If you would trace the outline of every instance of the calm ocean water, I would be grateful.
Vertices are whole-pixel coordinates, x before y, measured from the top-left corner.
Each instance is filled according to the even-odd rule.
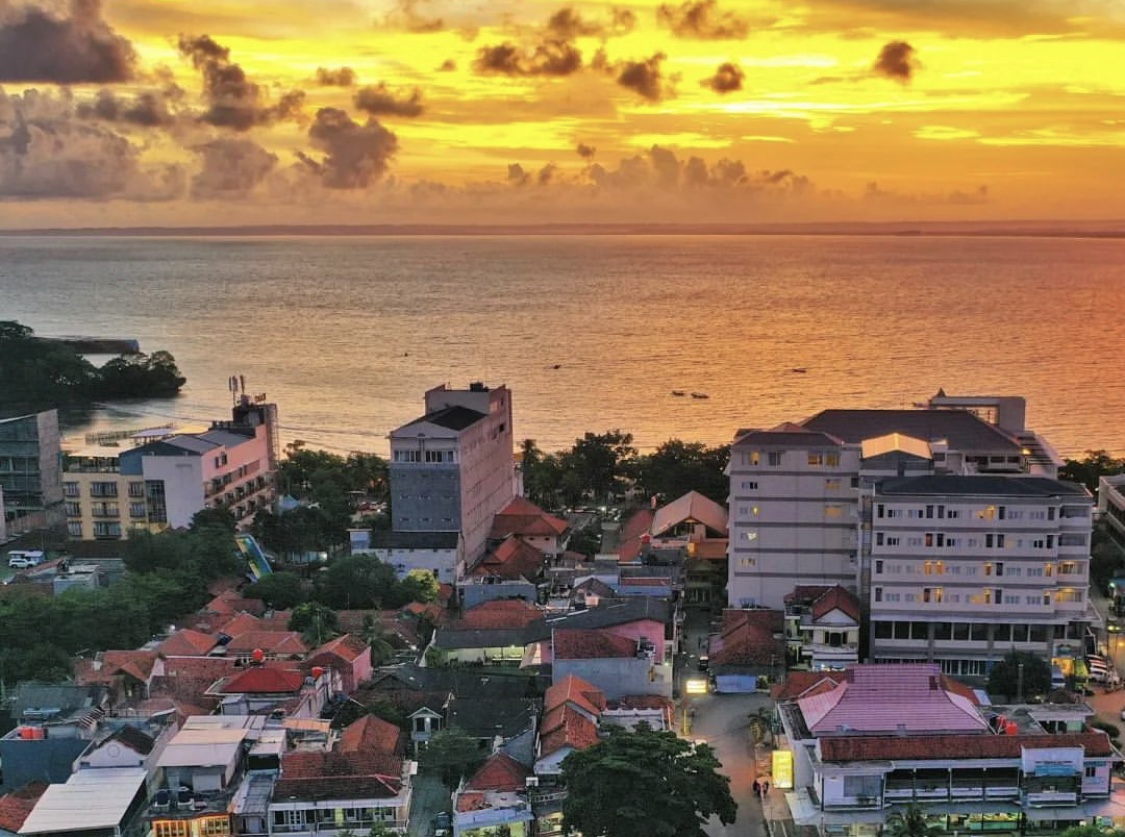
[[[20,320],[41,334],[137,337],[145,350],[169,349],[190,381],[181,399],[132,404],[97,417],[95,425],[199,424],[228,412],[227,377],[242,373],[251,392],[265,392],[279,404],[286,441],[299,438],[329,449],[386,452],[388,431],[420,413],[424,389],[445,381],[460,387],[478,379],[512,388],[517,438],[535,438],[547,450],[569,446],[584,430],[627,429],[646,448],[673,437],[716,443],[729,441],[736,428],[798,420],[826,407],[907,407],[943,388],[951,394],[1024,394],[1031,424],[1069,456],[1097,447],[1125,455],[1125,241],[1061,239],[808,237],[578,237],[461,238],[0,238],[0,318]],[[672,397],[672,389],[709,393],[708,400]]]

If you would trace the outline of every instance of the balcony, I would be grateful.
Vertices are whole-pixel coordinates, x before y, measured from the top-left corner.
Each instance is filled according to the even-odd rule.
[[[1078,793],[1071,791],[1041,791],[1037,792],[1028,792],[1025,797],[1026,804],[1032,806],[1050,806],[1077,805],[1078,801]]]
[[[292,824],[270,824],[270,834],[303,835],[339,835],[348,831],[354,834],[365,834],[376,822],[403,834],[406,830],[409,823],[405,820],[382,820],[374,821],[367,820],[363,821],[347,821],[339,826],[334,820],[318,823]]]

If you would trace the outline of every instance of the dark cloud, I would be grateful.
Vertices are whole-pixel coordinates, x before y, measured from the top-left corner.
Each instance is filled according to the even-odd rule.
[[[673,193],[705,188],[733,191],[805,194],[811,190],[809,179],[790,170],[765,170],[751,172],[743,161],[725,158],[711,164],[696,156],[681,161],[673,149],[655,145],[644,154],[622,159],[615,168],[608,168],[595,163],[587,167],[585,176],[591,184],[607,190],[620,191],[654,190]]]
[[[160,92],[142,92],[132,99],[121,97],[111,90],[103,88],[92,103],[79,103],[76,108],[77,115],[82,118],[129,124],[144,127],[165,127],[175,123],[175,117],[169,107],[169,103],[182,97],[183,90],[173,85]]]
[[[371,115],[377,116],[384,115],[410,117],[416,117],[422,114],[424,110],[421,99],[422,95],[420,90],[416,88],[406,97],[396,96],[382,81],[380,84],[361,88],[355,94],[353,100],[357,108]]]
[[[656,53],[650,58],[639,61],[625,61],[611,67],[616,73],[616,83],[623,87],[632,90],[645,99],[651,102],[659,102],[676,97],[672,83],[673,79],[666,79],[663,74],[662,65],[667,56],[663,53]]]
[[[558,171],[558,167],[552,163],[547,163],[541,168],[537,174],[537,182],[539,186],[544,187],[550,184]]]
[[[527,185],[530,181],[530,174],[526,172],[522,165],[514,163],[507,166],[507,182],[513,186],[520,187]]]
[[[318,85],[324,87],[350,87],[354,85],[356,81],[356,72],[350,67],[345,66],[333,69],[322,67],[317,67],[315,80]]]
[[[202,159],[202,168],[193,178],[191,184],[191,196],[197,199],[238,198],[247,196],[276,166],[278,157],[251,140],[243,138],[220,138],[192,148]]]
[[[106,123],[79,118],[69,96],[56,96],[30,89],[19,96],[9,96],[0,88],[0,198],[41,199],[57,198],[102,200],[117,197],[139,200],[159,200],[173,198],[182,191],[182,173],[177,166],[143,167],[140,162],[140,149]]]
[[[583,143],[579,143],[576,149],[577,154],[584,159],[590,159],[595,156],[597,149],[594,147]]]
[[[443,30],[447,27],[443,18],[424,14],[419,8],[425,5],[424,0],[398,0],[394,9],[385,16],[385,24],[390,27],[400,29],[407,32],[420,34],[438,32]]]
[[[71,0],[68,14],[36,5],[17,6],[9,0],[0,0],[0,82],[44,82],[60,84],[111,83],[131,80],[135,74],[136,55],[130,42],[118,34],[102,19],[100,0]]]
[[[723,62],[717,69],[714,75],[704,80],[701,85],[721,94],[738,91],[742,89],[745,74],[739,65],[732,62]]]
[[[570,41],[580,37],[597,37],[602,38],[625,35],[632,31],[636,25],[636,15],[631,10],[614,8],[608,21],[585,19],[572,7],[568,6],[560,9],[548,19],[545,29],[548,36],[559,40]]]
[[[454,72],[457,68],[457,63],[452,59],[446,59],[438,68],[437,72]]]
[[[657,9],[657,21],[669,29],[678,37],[688,39],[721,40],[736,40],[743,39],[748,35],[750,26],[749,21],[733,12],[718,10],[717,0],[688,0],[680,5],[664,4]]]
[[[229,49],[219,44],[207,35],[192,37],[181,35],[178,42],[179,53],[191,60],[194,67],[202,73],[204,97],[208,106],[202,117],[203,121],[215,126],[244,132],[257,125],[263,125],[286,119],[300,119],[305,96],[303,91],[295,90],[284,93],[275,106],[268,105],[260,87],[249,79],[241,66],[230,61]]]
[[[897,81],[904,84],[910,82],[916,70],[920,67],[914,47],[904,41],[892,41],[884,45],[872,67],[874,73]]]
[[[304,153],[297,155],[304,165],[318,176],[325,187],[336,189],[363,189],[384,174],[398,147],[397,137],[372,117],[364,124],[356,123],[345,111],[335,108],[320,108],[307,134],[313,146],[325,154],[320,161]]]
[[[582,68],[582,54],[572,42],[556,39],[547,39],[528,50],[510,42],[504,42],[498,45],[481,47],[473,64],[475,71],[481,74],[495,74],[513,76],[569,76]]]
[[[867,201],[909,206],[928,205],[977,206],[990,203],[990,191],[988,185],[981,185],[974,190],[968,192],[957,190],[947,193],[908,193],[885,189],[876,182],[868,182],[862,197]]]

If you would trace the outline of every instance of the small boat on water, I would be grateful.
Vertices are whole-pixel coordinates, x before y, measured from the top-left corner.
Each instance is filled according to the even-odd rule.
[[[710,397],[708,394],[699,392],[692,392],[691,397],[695,399],[707,399]]]
[[[682,397],[685,395],[685,391],[681,390],[672,390],[670,395],[677,397]]]
[[[807,368],[801,367],[794,367],[791,371],[798,374],[803,374],[807,373]]]

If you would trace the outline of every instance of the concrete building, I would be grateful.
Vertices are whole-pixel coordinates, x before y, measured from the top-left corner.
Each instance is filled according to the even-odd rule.
[[[931,475],[883,480],[871,488],[871,503],[865,505],[863,528],[870,530],[870,539],[864,538],[863,563],[872,567],[869,599],[871,658],[880,661],[926,661],[939,663],[945,673],[984,677],[991,663],[1013,649],[1037,653],[1069,672],[1075,658],[1080,658],[1089,625],[1099,620],[1087,601],[1093,498],[1083,486],[1040,477]]]
[[[276,496],[276,405],[251,403],[245,400],[232,410],[232,421],[215,422],[207,432],[172,434],[148,442],[149,434],[127,440],[124,447],[101,445],[84,447],[67,455],[64,465],[63,489],[68,531],[75,540],[113,540],[123,538],[133,529],[159,530],[189,526],[193,515],[205,508],[228,508],[241,525],[249,525],[258,509],[269,508]]]
[[[1121,549],[1125,551],[1125,474],[1099,477],[1097,513],[1100,521],[1105,524],[1105,529]]]
[[[393,510],[392,531],[399,536],[415,533],[424,539],[436,532],[460,533],[464,553],[457,559],[472,563],[483,553],[495,515],[514,498],[517,482],[514,460],[511,395],[506,387],[490,388],[477,381],[466,390],[454,390],[443,385],[425,392],[425,414],[390,432],[391,461],[389,468]],[[437,575],[444,581],[457,567],[439,568]],[[397,549],[407,553],[410,547],[398,542]]]
[[[61,452],[57,410],[43,412],[16,417],[0,419],[0,498],[3,502],[4,530],[11,536],[42,529],[61,529],[65,523],[61,476]]]
[[[774,762],[791,765],[785,776],[774,769],[775,786],[787,789],[786,799],[796,825],[813,827],[822,835],[856,836],[878,834],[894,814],[910,804],[923,805],[928,825],[947,833],[1025,834],[1057,831],[1101,817],[1116,816],[1109,798],[1113,765],[1121,758],[1104,732],[1090,731],[1086,723],[1093,711],[1084,705],[979,707],[972,691],[942,676],[935,665],[853,666],[837,678],[808,672],[799,684],[787,683],[778,697],[778,714],[784,735]]]

